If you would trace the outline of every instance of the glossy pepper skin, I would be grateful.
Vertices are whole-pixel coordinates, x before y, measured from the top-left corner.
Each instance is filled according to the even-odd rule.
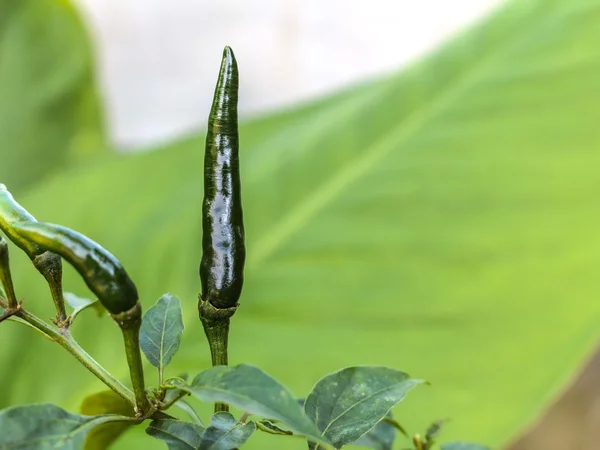
[[[24,226],[30,223],[37,223],[36,219],[30,214],[18,203],[14,199],[10,193],[3,184],[0,184],[0,228],[12,242],[27,254],[36,268],[44,277],[48,283],[50,288],[53,300],[57,310],[57,316],[56,323],[62,326],[68,325],[64,302],[62,284],[62,263],[61,258],[57,255],[24,238],[20,233],[20,229]]]
[[[25,225],[19,228],[19,232],[22,237],[46,249],[59,255],[69,262],[80,274],[91,291],[95,294],[106,309],[113,314],[119,314],[130,310],[137,304],[138,298],[137,289],[121,264],[112,254],[95,242],[83,235],[65,227],[47,223],[37,222]]]
[[[236,305],[242,291],[245,256],[244,234],[239,167],[239,144],[237,114],[238,90],[238,72],[237,63],[231,48],[227,47],[224,50],[219,76],[209,117],[205,151],[204,170],[203,231],[202,247],[203,253],[199,271],[202,285],[202,299],[217,308],[230,308]]]
[[[21,205],[16,202],[10,192],[7,190],[5,185],[0,184],[0,228],[10,240],[28,255],[31,260],[45,252],[40,246],[23,238],[18,232],[17,227],[21,224],[32,223],[36,222],[35,218],[24,209]]]

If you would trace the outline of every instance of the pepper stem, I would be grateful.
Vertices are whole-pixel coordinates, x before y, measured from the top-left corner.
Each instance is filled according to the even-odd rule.
[[[9,312],[17,309],[19,305],[15,293],[11,274],[9,261],[8,246],[5,240],[0,236],[0,282],[4,289],[8,302],[8,308]]]
[[[62,261],[59,255],[47,251],[35,257],[32,261],[37,270],[42,274],[48,283],[57,313],[55,324],[61,328],[68,327],[62,283]]]
[[[212,363],[213,367],[221,365],[228,365],[228,337],[229,333],[230,319],[235,313],[237,309],[237,305],[230,308],[217,308],[208,301],[204,300],[200,297],[199,302],[199,314],[210,348]],[[227,404],[219,403],[215,403],[215,412],[228,411],[229,409]]]
[[[127,311],[117,314],[110,314],[121,329],[123,333],[126,354],[133,388],[136,400],[136,408],[138,414],[143,414],[149,411],[151,406],[146,394],[142,361],[139,340],[139,336],[142,317],[142,312],[141,305],[138,301],[134,307]]]

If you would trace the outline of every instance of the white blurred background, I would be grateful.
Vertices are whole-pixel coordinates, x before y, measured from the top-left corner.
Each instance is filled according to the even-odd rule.
[[[321,95],[363,78],[395,70],[413,60],[500,4],[503,0],[368,0],[223,0],[216,2],[197,0],[76,0],[90,25],[99,55],[99,73],[108,115],[109,132],[115,144],[123,148],[132,148],[155,144],[203,127],[207,118],[223,46],[231,45],[238,60],[241,76],[240,113],[247,116],[286,106]]]

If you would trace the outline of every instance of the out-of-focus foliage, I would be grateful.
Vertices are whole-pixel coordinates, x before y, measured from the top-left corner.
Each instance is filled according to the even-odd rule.
[[[354,364],[379,364],[395,367],[432,382],[394,410],[394,416],[410,431],[424,429],[434,417],[452,417],[442,439],[467,439],[496,447],[535,416],[598,341],[600,241],[597,224],[600,219],[600,51],[600,0],[524,0],[515,2],[419,64],[395,76],[355,88],[311,105],[241,126],[242,179],[248,253],[244,299],[232,323],[230,363],[246,362],[259,366],[287,384],[298,397],[304,397],[321,375]],[[200,260],[203,136],[198,136],[146,154],[113,158],[96,165],[82,165],[19,199],[40,220],[58,222],[87,234],[119,256],[137,284],[146,309],[166,290],[181,298],[186,323],[180,350],[165,376],[195,371],[211,362],[195,312],[199,285],[197,269]],[[61,349],[16,323],[0,327],[0,384],[0,406],[52,400],[74,411],[82,396],[103,388]],[[83,313],[73,331],[88,351],[126,380],[120,334],[111,321]],[[15,288],[28,307],[50,317],[52,301],[34,269],[13,251]],[[246,448],[302,449],[305,445],[292,439],[258,436]],[[159,442],[148,441],[140,426],[115,448],[163,448]],[[84,296],[83,286],[70,271],[65,285]],[[53,383],[39,383],[39,373],[54,373]],[[213,65],[217,71],[221,49],[216,47]],[[156,381],[148,363],[148,382]]]
[[[75,158],[95,153],[103,147],[103,130],[98,99],[94,82],[90,43],[80,20],[69,1],[65,0],[0,0],[0,179],[14,191],[36,181]]]

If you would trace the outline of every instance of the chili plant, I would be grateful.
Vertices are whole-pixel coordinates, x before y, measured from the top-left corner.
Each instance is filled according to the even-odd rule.
[[[238,148],[237,106],[238,98],[238,68],[232,49],[225,47],[209,119],[204,162],[204,199],[202,205],[202,254],[199,271],[201,286],[198,305],[199,318],[209,344],[213,367],[202,370],[191,380],[184,376],[166,377],[165,370],[178,349],[183,329],[181,301],[171,294],[165,294],[143,316],[136,286],[118,259],[103,247],[80,233],[62,226],[38,221],[17,203],[5,186],[0,184],[0,228],[6,237],[25,253],[47,281],[57,316],[47,323],[31,312],[27,303],[19,300],[11,276],[8,243],[0,236],[0,322],[14,321],[30,326],[66,350],[111,390],[97,395],[108,405],[104,414],[88,415],[71,413],[53,404],[37,404],[11,407],[0,412],[0,449],[81,449],[88,443],[98,448],[106,448],[129,426],[145,424],[147,434],[165,442],[170,449],[201,449],[226,450],[240,447],[257,431],[278,435],[305,438],[310,449],[338,449],[347,445],[360,445],[380,450],[391,449],[397,434],[407,434],[389,411],[414,388],[424,382],[394,368],[371,366],[348,367],[323,377],[301,401],[282,384],[257,367],[245,364],[229,367],[227,353],[230,322],[237,310],[242,289],[245,254]],[[90,307],[105,309],[122,331],[132,390],[111,374],[80,346],[69,331],[80,312]],[[62,260],[75,268],[97,300],[84,300],[62,290]],[[433,449],[442,422],[435,422],[422,437],[418,433],[405,441],[413,450]],[[214,404],[215,413],[206,424],[186,400],[189,396]],[[157,385],[147,387],[142,366],[142,352],[158,372]],[[456,442],[442,446],[444,450],[481,450],[480,445]],[[112,424],[109,433],[96,433],[98,426]],[[229,410],[230,405],[243,412],[237,419]],[[86,406],[93,398],[84,400],[82,412],[95,409]],[[190,420],[179,419],[183,411]],[[73,308],[69,315],[65,302]]]

